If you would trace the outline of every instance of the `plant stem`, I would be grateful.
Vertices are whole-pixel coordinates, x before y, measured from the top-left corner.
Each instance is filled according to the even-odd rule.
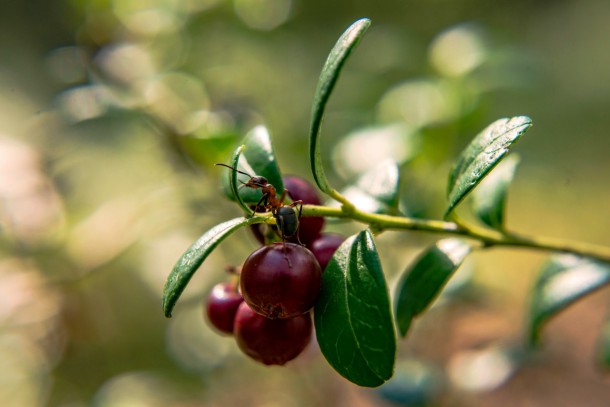
[[[380,231],[387,230],[416,230],[444,234],[462,236],[480,241],[486,247],[502,246],[511,247],[519,247],[537,250],[554,251],[574,254],[591,257],[606,262],[610,262],[610,248],[593,244],[534,236],[530,236],[509,232],[503,232],[476,226],[447,221],[420,219],[363,212],[352,207],[347,208],[309,205],[303,205],[302,216],[321,216],[350,219],[366,224]]]

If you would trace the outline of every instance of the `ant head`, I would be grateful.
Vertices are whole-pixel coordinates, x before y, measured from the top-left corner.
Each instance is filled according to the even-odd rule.
[[[267,185],[268,185],[268,181],[265,177],[259,176],[254,176],[256,177],[251,177],[249,181],[242,185],[248,187],[253,188],[261,188]]]
[[[250,179],[246,182],[242,182],[239,188],[246,187],[252,188],[254,189],[258,188],[262,188],[268,184],[268,179],[262,176],[255,176],[253,177],[246,173],[226,164],[219,163],[215,165],[226,167],[239,173],[248,176]]]

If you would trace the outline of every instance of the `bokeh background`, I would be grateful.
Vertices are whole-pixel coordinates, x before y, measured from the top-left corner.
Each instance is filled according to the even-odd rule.
[[[164,280],[181,253],[209,227],[240,214],[223,196],[217,162],[225,162],[241,137],[256,124],[268,126],[283,172],[311,178],[306,151],[311,99],[326,55],[342,31],[357,18],[370,17],[374,23],[348,63],[330,103],[323,130],[324,156],[332,182],[340,187],[388,156],[400,162],[402,177],[401,209],[410,216],[441,217],[446,179],[453,158],[479,130],[500,117],[528,114],[535,124],[516,148],[522,159],[508,200],[508,224],[513,230],[609,245],[610,105],[610,3],[601,0],[519,1],[453,1],[153,0],[3,1],[0,21],[0,406],[415,406],[607,406],[610,402],[610,381],[597,360],[610,292],[606,289],[589,296],[552,321],[545,331],[543,348],[531,354],[522,345],[531,284],[546,254],[504,249],[477,254],[467,261],[441,300],[420,320],[400,347],[396,378],[378,390],[360,389],[332,372],[314,345],[287,367],[263,368],[240,354],[232,339],[217,335],[202,318],[202,302],[213,284],[226,279],[225,266],[240,264],[257,245],[247,231],[240,231],[221,245],[191,282],[170,320],[162,317],[161,293]],[[418,253],[438,237],[417,233],[384,233],[377,241],[390,286]],[[360,225],[330,224],[327,229],[347,234],[357,231]]]

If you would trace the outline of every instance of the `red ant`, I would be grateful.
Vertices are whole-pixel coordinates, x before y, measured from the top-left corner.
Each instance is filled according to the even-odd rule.
[[[296,238],[297,242],[302,245],[298,236],[299,222],[302,210],[302,200],[293,201],[290,205],[284,205],[283,202],[287,193],[292,198],[288,190],[284,190],[278,199],[275,187],[264,177],[258,176],[253,177],[246,173],[228,165],[224,164],[215,164],[226,167],[249,177],[247,182],[239,181],[243,184],[238,188],[246,187],[254,189],[261,189],[263,195],[255,207],[255,211],[260,207],[270,211],[276,220],[284,246],[284,251],[286,239]],[[299,208],[298,215],[295,208],[299,204]],[[252,212],[251,216],[255,215]]]

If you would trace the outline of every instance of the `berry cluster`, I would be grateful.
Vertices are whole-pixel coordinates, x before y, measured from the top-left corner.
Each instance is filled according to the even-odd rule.
[[[258,248],[244,261],[238,281],[221,283],[215,286],[206,302],[206,312],[210,323],[220,331],[234,336],[240,349],[253,359],[267,365],[282,365],[298,356],[309,343],[313,328],[311,312],[321,288],[323,271],[334,252],[343,241],[343,236],[323,232],[324,218],[309,217],[300,219],[296,242],[275,242]],[[290,192],[293,200],[300,200],[306,204],[322,204],[314,188],[307,182],[297,177],[292,176],[283,178],[284,185]],[[265,234],[257,227],[253,231],[258,240],[265,244]]]

